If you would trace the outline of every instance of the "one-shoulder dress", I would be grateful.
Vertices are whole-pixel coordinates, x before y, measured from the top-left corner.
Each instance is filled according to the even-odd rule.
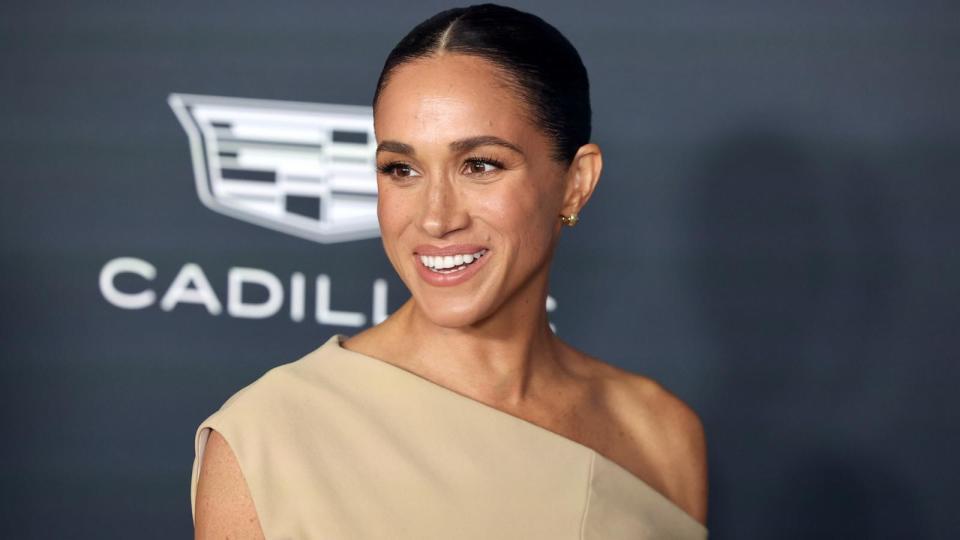
[[[230,397],[196,429],[191,485],[191,509],[195,518],[197,485],[204,448],[211,428],[222,434],[237,458],[267,540],[309,539],[477,539],[572,540],[705,539],[708,529],[632,473],[587,446],[535,424],[465,396],[388,362],[341,347],[344,334],[334,334],[321,346],[296,361],[274,367]]]

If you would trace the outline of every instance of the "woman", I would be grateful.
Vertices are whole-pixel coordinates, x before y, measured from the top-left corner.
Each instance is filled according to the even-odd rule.
[[[488,4],[444,11],[415,27],[388,56],[374,98],[380,221],[384,250],[412,297],[384,322],[349,338],[338,334],[300,360],[273,369],[232,397],[198,428],[193,476],[194,518],[198,538],[676,538],[705,538],[706,472],[703,429],[695,413],[654,381],[615,367],[571,347],[551,332],[545,310],[550,264],[564,225],[573,226],[597,184],[602,164],[600,148],[590,142],[590,110],[587,74],[575,49],[557,30],[535,16],[509,8]]]

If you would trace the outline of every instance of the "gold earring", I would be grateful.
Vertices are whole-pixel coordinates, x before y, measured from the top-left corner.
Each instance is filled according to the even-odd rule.
[[[577,213],[572,213],[568,216],[560,215],[560,219],[563,224],[572,227],[576,225],[579,220]]]

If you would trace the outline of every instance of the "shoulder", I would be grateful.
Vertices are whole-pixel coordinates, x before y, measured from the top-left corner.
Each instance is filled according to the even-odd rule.
[[[214,430],[210,433],[203,456],[197,488],[195,516],[195,539],[232,537],[247,538],[260,538],[264,537],[249,489],[236,457],[226,440],[219,432]]]
[[[632,372],[623,371],[609,383],[611,402],[621,414],[619,420],[633,435],[634,440],[653,442],[642,444],[642,450],[661,473],[657,476],[667,496],[701,523],[705,522],[707,507],[707,471],[705,431],[700,417],[688,404],[655,380]]]
[[[339,366],[329,365],[339,358],[330,353],[331,349],[321,346],[297,360],[271,367],[228,397],[219,408],[200,423],[195,434],[195,456],[192,480],[192,492],[194,496],[194,519],[198,538],[224,537],[226,532],[241,532],[240,524],[259,530],[261,524],[256,518],[252,500],[266,501],[265,492],[275,499],[269,483],[285,474],[285,464],[302,457],[300,453],[309,451],[304,433],[305,426],[322,432],[324,423],[333,419],[322,412],[346,394],[342,387],[352,381],[341,381]],[[255,537],[243,533],[240,537]]]
[[[581,352],[579,375],[586,375],[605,396],[605,400],[613,410],[622,411],[630,417],[641,421],[644,427],[657,430],[660,435],[664,435],[667,441],[681,446],[704,447],[704,430],[699,416],[690,406],[660,383],[649,377],[630,371]]]
[[[691,450],[703,446],[704,436],[703,426],[698,414],[684,401],[658,382],[648,377],[628,372],[619,379],[617,386],[619,391],[618,397],[627,409],[644,416],[651,424],[652,428],[657,429],[676,450],[684,449]]]
[[[581,373],[589,373],[606,411],[605,415],[612,419],[612,426],[616,434],[614,438],[617,448],[609,452],[653,487],[701,523],[705,523],[707,508],[707,474],[706,439],[703,424],[698,414],[680,398],[654,379],[626,370],[582,352]]]
[[[253,380],[229,396],[222,404],[220,412],[233,409],[247,414],[248,410],[259,410],[262,414],[271,411],[277,412],[315,391],[319,383],[323,383],[333,380],[333,375],[343,373],[339,361],[341,357],[335,354],[336,349],[329,340],[322,345],[294,360],[272,366],[254,376]]]

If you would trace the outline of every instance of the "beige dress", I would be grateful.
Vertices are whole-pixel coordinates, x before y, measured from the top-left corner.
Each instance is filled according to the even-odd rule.
[[[238,459],[267,539],[501,539],[549,540],[704,539],[708,533],[704,526],[630,472],[586,446],[537,425],[460,394],[393,364],[341,347],[344,334],[337,334],[299,360],[272,368],[254,382],[239,390],[197,427],[191,485],[191,508],[195,512],[197,480],[210,427],[222,434]]]

